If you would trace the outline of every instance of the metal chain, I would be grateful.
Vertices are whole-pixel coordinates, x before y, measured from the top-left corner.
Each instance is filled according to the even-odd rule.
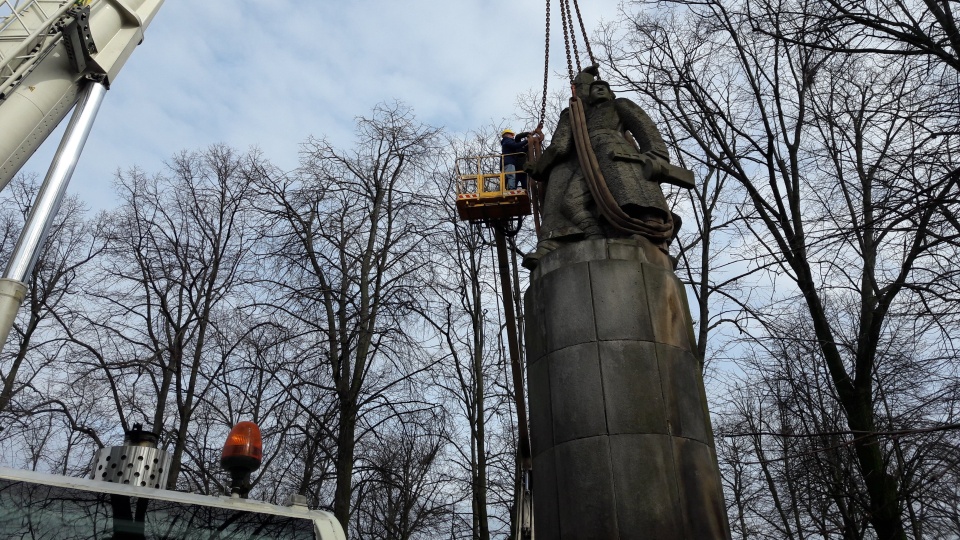
[[[545,119],[547,101],[549,66],[550,27],[550,21],[551,5],[550,0],[546,0],[545,46],[544,61],[544,68],[543,91],[538,129],[543,127]]]
[[[570,0],[559,0],[560,14],[563,30],[568,75],[572,85],[576,74],[582,70],[576,35],[576,28],[573,21],[573,12],[575,11],[586,51],[592,65],[597,63],[590,44],[583,20],[578,0],[573,0],[573,10],[569,7]],[[549,71],[550,20],[551,10],[551,0],[546,0],[545,46],[544,61],[544,81],[539,124],[542,128],[545,119]],[[576,64],[576,72],[573,70],[574,60]]]
[[[575,59],[576,67],[576,74],[582,71],[577,43],[576,30],[573,21],[573,14],[570,8],[569,0],[560,0],[565,4],[565,8],[567,19],[567,23],[570,29],[572,47],[573,51],[573,58]]]
[[[581,30],[584,42],[585,47],[587,51],[591,64],[592,65],[597,64],[590,45],[587,34],[581,14],[578,2],[578,0],[573,0],[574,5]]]
[[[573,30],[572,28],[568,29],[566,8],[564,0],[560,0],[561,18],[563,25],[563,31],[566,55],[568,73],[569,79],[572,85],[574,79],[574,75],[570,48],[569,33]]]

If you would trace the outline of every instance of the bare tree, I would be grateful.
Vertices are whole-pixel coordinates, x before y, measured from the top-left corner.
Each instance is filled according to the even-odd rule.
[[[430,261],[422,240],[434,227],[426,218],[421,194],[437,154],[439,130],[417,122],[411,110],[400,103],[376,106],[371,117],[357,119],[357,141],[351,150],[339,150],[325,139],[310,139],[303,145],[300,167],[294,176],[279,178],[264,171],[258,182],[265,194],[271,198],[272,255],[276,265],[274,284],[277,307],[288,317],[290,326],[311,337],[312,345],[305,351],[311,364],[324,366],[323,379],[303,381],[333,394],[336,410],[336,437],[334,513],[342,523],[350,523],[354,465],[358,440],[376,426],[366,422],[391,416],[370,411],[403,410],[402,399],[394,403],[386,396],[419,370],[416,338],[406,329],[420,299],[420,285],[430,274]]]
[[[805,328],[818,347],[813,359],[825,367],[844,421],[864,494],[861,511],[879,538],[905,538],[904,513],[908,501],[903,470],[892,466],[896,447],[882,435],[891,419],[880,397],[893,389],[884,387],[884,353],[901,318],[925,321],[914,329],[924,339],[949,339],[955,322],[957,265],[942,263],[955,257],[958,228],[955,222],[957,181],[952,160],[957,148],[956,135],[943,135],[932,97],[937,88],[914,74],[924,68],[907,55],[878,60],[802,45],[826,39],[816,6],[800,2],[740,3],[714,0],[703,2],[674,2],[658,16],[639,11],[623,21],[629,28],[607,49],[619,83],[641,94],[673,129],[699,149],[689,156],[737,182],[740,203],[749,208],[742,223],[749,233],[741,250],[751,265],[771,270],[757,288],[769,296],[741,302],[750,321],[740,327],[758,340],[791,337],[773,322],[789,304],[801,300],[806,308]],[[786,40],[778,36],[802,34],[806,38]]]
[[[756,343],[740,364],[751,376],[749,381],[733,381],[717,429],[721,462],[732,477],[727,478],[736,507],[733,529],[754,535],[773,534],[778,537],[817,535],[821,537],[870,538],[867,494],[858,470],[857,456],[826,365],[816,357],[821,354],[816,341],[790,335],[786,330],[805,326],[803,322],[785,314],[778,339]],[[880,437],[890,440],[887,466],[901,477],[907,531],[915,538],[948,537],[954,526],[949,513],[942,510],[957,501],[952,485],[942,484],[939,479],[957,474],[956,452],[957,432],[933,427],[932,418],[956,408],[957,394],[945,391],[939,380],[951,371],[952,360],[938,359],[930,344],[915,339],[914,328],[900,321],[891,344],[882,353],[877,371],[878,400],[881,404]],[[916,362],[918,356],[928,361]]]
[[[137,168],[118,176],[117,183],[124,204],[110,216],[110,256],[104,259],[96,287],[89,292],[96,300],[97,310],[64,326],[86,364],[79,376],[95,377],[107,384],[120,425],[127,430],[134,421],[143,421],[161,433],[174,458],[168,486],[177,486],[181,464],[189,444],[192,418],[214,375],[223,369],[224,356],[215,354],[214,344],[225,336],[221,319],[234,318],[237,305],[236,290],[248,279],[249,259],[251,192],[242,172],[245,163],[258,160],[258,154],[240,155],[225,146],[213,146],[202,152],[183,152],[172,159],[165,174],[150,176]]]
[[[85,269],[104,248],[98,220],[87,220],[85,207],[75,198],[67,198],[53,223],[46,244],[42,247],[29,279],[28,291],[0,366],[0,432],[4,431],[14,419],[54,411],[76,418],[79,412],[68,410],[63,402],[51,397],[48,391],[53,381],[60,381],[59,373],[50,367],[60,359],[64,341],[58,331],[58,317],[68,310],[71,298],[79,292],[78,287]],[[0,219],[4,253],[9,256],[18,237],[37,192],[36,182],[19,176],[12,184],[3,203],[6,210]],[[49,425],[50,419],[41,420]]]
[[[960,74],[960,32],[957,25],[956,4],[947,0],[874,0],[867,2],[857,2],[846,0],[828,0],[822,3],[806,5],[804,16],[811,17],[811,22],[829,31],[824,33],[821,40],[810,40],[810,34],[777,27],[757,26],[758,31],[767,32],[778,39],[800,43],[806,46],[830,51],[857,54],[923,56],[928,58],[930,65],[946,66]]]
[[[354,521],[354,528],[360,538],[381,538],[387,540],[404,540],[436,538],[444,531],[450,509],[450,495],[441,467],[443,449],[447,447],[442,412],[442,410],[410,414],[394,418],[371,438],[358,465],[362,479],[357,484],[357,510]]]
[[[264,444],[263,461],[251,480],[251,496],[283,505],[290,493],[307,493],[290,485],[291,481],[285,477],[289,470],[288,456],[283,450],[291,444],[287,439],[296,439],[300,417],[297,403],[289,399],[290,372],[298,370],[297,349],[287,341],[288,331],[270,320],[269,314],[259,314],[247,304],[242,304],[230,314],[217,315],[218,331],[212,335],[206,355],[207,364],[216,369],[203,372],[205,392],[199,393],[185,451],[187,456],[182,465],[183,481],[192,488],[207,493],[218,493],[228,480],[227,474],[219,469],[220,453],[229,429],[241,420],[252,421],[260,428]]]

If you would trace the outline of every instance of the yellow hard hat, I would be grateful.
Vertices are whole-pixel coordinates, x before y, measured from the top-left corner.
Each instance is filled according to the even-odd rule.
[[[501,135],[505,135],[509,133],[510,134],[514,134],[514,132],[513,130],[508,128],[503,130]]]

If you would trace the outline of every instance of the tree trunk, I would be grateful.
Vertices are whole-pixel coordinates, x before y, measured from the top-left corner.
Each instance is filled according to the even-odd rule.
[[[357,414],[355,405],[349,403],[341,408],[341,415],[338,427],[336,470],[336,487],[333,504],[334,514],[340,523],[344,525],[345,533],[349,538],[349,529],[346,525],[349,521],[351,510],[351,504],[353,481],[353,470],[356,444],[355,440],[356,422]]]

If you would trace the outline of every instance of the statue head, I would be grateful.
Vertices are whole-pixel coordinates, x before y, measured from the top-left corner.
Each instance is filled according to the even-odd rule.
[[[592,104],[604,101],[608,101],[613,99],[614,95],[607,82],[599,79],[590,85],[588,103]]]
[[[578,98],[589,104],[612,100],[614,96],[610,89],[609,84],[598,77],[598,66],[595,64],[586,68],[577,75],[574,80],[574,85],[576,92]]]

